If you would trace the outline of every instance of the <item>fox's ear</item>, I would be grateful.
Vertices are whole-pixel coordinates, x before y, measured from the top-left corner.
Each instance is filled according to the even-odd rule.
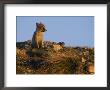
[[[36,23],[36,26],[40,25],[38,24],[40,23]]]

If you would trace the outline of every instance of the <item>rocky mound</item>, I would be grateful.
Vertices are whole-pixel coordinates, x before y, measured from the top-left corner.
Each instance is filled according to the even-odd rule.
[[[29,41],[21,42],[17,42],[16,45],[16,73],[19,74],[94,74],[94,48],[82,47],[68,47],[64,45],[64,42],[56,42],[44,41],[44,45],[42,49],[32,48],[31,47],[31,40],[27,40]]]

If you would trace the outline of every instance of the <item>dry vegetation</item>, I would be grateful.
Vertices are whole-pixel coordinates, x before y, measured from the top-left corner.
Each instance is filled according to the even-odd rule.
[[[31,48],[31,42],[29,41],[25,41],[27,42],[17,42],[16,53],[16,73],[19,74],[94,74],[94,48],[80,47],[68,47],[64,46],[62,50],[56,51],[52,48],[45,48],[41,49]]]

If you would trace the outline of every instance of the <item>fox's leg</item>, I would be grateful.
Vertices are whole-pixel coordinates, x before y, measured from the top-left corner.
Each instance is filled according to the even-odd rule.
[[[42,48],[42,40],[40,40],[39,43],[39,48]]]
[[[44,48],[44,44],[42,40],[42,48]]]
[[[43,41],[41,39],[41,49],[43,46]]]
[[[37,48],[39,48],[39,43],[38,40],[36,44]]]

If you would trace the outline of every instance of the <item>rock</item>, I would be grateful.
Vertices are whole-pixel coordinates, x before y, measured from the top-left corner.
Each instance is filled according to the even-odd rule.
[[[29,56],[27,54],[25,49],[20,49],[16,48],[16,56],[20,58],[25,60],[29,58]]]
[[[83,56],[82,58],[82,61],[83,63],[87,61],[86,60]]]
[[[94,73],[94,66],[93,65],[89,65],[88,68],[89,73]]]
[[[56,51],[58,51],[64,48],[60,45],[58,44],[54,45],[52,45],[52,48]]]

